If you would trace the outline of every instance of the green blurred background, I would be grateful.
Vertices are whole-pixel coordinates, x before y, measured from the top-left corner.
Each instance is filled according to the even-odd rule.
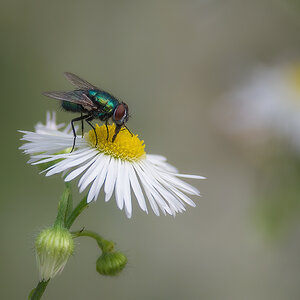
[[[274,171],[268,160],[259,167],[253,162],[263,158],[248,157],[245,150],[221,134],[212,120],[212,109],[224,91],[235,85],[235,80],[256,63],[273,64],[279,57],[295,57],[300,51],[300,11],[298,1],[233,1],[201,0],[177,1],[14,1],[2,0],[0,5],[1,41],[0,71],[2,100],[1,186],[0,217],[1,239],[0,255],[1,267],[0,299],[25,299],[38,280],[33,247],[34,238],[41,229],[52,224],[63,185],[60,175],[46,178],[33,167],[26,164],[27,159],[18,148],[21,144],[18,129],[32,130],[36,122],[45,120],[46,110],[57,110],[59,122],[68,122],[73,115],[60,111],[58,103],[41,96],[41,92],[47,90],[66,90],[72,88],[61,75],[65,71],[70,71],[111,92],[128,103],[132,117],[128,124],[130,129],[145,140],[147,152],[164,155],[184,173],[208,176],[206,181],[188,181],[200,189],[203,197],[196,200],[197,208],[187,208],[187,212],[174,218],[142,213],[134,200],[134,211],[132,219],[128,220],[123,212],[118,210],[113,200],[106,204],[100,198],[80,217],[74,227],[92,229],[117,242],[117,247],[127,254],[129,262],[124,272],[116,278],[105,278],[96,274],[95,263],[99,253],[93,241],[87,239],[78,241],[75,255],[70,260],[62,274],[50,282],[43,299],[286,299],[299,299],[300,253],[299,190],[300,171],[296,170],[293,158],[285,164],[285,181],[291,184],[282,187],[275,202],[269,192],[282,174],[280,163]],[[268,234],[271,224],[283,224],[278,235]],[[271,174],[271,184],[260,171],[266,167]],[[72,188],[77,202],[80,198],[75,183]],[[290,190],[295,191],[290,202],[288,198]],[[281,210],[293,212],[282,216]],[[262,208],[256,203],[268,203]]]

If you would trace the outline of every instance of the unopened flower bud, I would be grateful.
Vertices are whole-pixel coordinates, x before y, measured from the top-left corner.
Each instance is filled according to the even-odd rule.
[[[74,244],[72,236],[68,230],[59,226],[55,226],[44,230],[39,234],[35,242],[35,245],[37,262],[40,274],[40,279],[46,281],[51,278],[52,278],[62,271],[67,262],[69,258],[73,253],[74,249]]]
[[[96,269],[101,275],[114,276],[121,272],[123,270],[127,263],[127,259],[125,255],[120,252],[104,252],[98,259],[96,263]]]

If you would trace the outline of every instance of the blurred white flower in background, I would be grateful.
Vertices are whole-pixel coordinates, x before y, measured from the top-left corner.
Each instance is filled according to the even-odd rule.
[[[300,158],[300,62],[296,63],[282,63],[268,67],[260,66],[255,68],[238,81],[233,89],[222,96],[213,110],[215,120],[220,131],[238,143],[243,153],[251,162],[248,169],[255,175],[250,185],[253,189],[252,196],[254,201],[253,220],[261,232],[266,233],[267,238],[277,238],[284,232],[295,217],[299,217],[300,211],[299,198]]]
[[[300,150],[300,62],[295,63],[283,63],[270,67],[260,66],[252,70],[249,75],[240,82],[234,89],[222,96],[214,115],[221,130],[248,146],[261,145],[266,143],[273,138],[279,138],[285,140]]]

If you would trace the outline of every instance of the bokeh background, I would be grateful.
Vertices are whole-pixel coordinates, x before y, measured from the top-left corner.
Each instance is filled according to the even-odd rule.
[[[2,110],[1,123],[1,176],[0,225],[1,236],[0,259],[0,299],[25,299],[38,280],[33,247],[34,238],[41,229],[52,224],[56,214],[57,203],[64,186],[59,175],[46,178],[34,167],[26,164],[27,159],[18,148],[21,144],[19,129],[32,130],[37,122],[45,120],[46,111],[56,110],[60,122],[69,122],[73,115],[60,111],[58,103],[42,96],[41,92],[47,90],[66,90],[72,88],[62,75],[63,71],[70,71],[111,92],[128,103],[132,116],[128,126],[145,140],[147,152],[165,155],[181,172],[208,176],[206,181],[188,181],[200,189],[203,196],[196,200],[197,208],[188,208],[186,213],[173,218],[142,213],[135,203],[132,219],[128,220],[123,212],[118,210],[114,201],[107,203],[99,199],[79,219],[73,227],[79,229],[83,226],[117,242],[117,247],[128,255],[129,264],[123,273],[115,278],[105,278],[96,272],[95,263],[99,253],[92,240],[82,239],[78,241],[75,253],[60,276],[50,282],[43,299],[265,299],[299,299],[300,295],[300,218],[300,176],[299,149],[271,126],[234,134],[228,128],[241,126],[244,118],[239,115],[240,123],[231,123],[239,112],[230,96],[247,85],[249,75],[262,66],[268,70],[280,70],[282,65],[293,68],[300,60],[300,1],[269,0],[237,1],[198,0],[178,1],[14,1],[2,0],[0,4],[0,32],[1,36],[0,77]],[[275,115],[275,124],[285,124],[290,117]],[[75,183],[73,189],[75,201],[80,199]],[[264,95],[259,94],[254,100],[264,101]],[[295,101],[292,111],[297,112],[298,105]],[[269,91],[276,85],[266,85]],[[249,111],[245,100],[244,111]],[[255,109],[248,113],[256,116]],[[228,118],[228,110],[234,115]]]

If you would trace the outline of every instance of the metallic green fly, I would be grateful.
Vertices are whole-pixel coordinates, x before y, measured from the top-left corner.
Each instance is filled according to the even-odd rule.
[[[94,119],[98,119],[105,122],[107,130],[107,140],[108,138],[108,129],[107,125],[110,118],[116,125],[115,132],[111,142],[113,142],[123,126],[131,133],[125,124],[129,120],[128,108],[127,104],[123,102],[119,102],[115,97],[84,80],[74,74],[65,71],[64,75],[70,82],[78,88],[76,90],[64,92],[65,91],[45,92],[42,94],[46,96],[55,99],[61,100],[61,105],[64,110],[68,111],[81,113],[81,116],[71,120],[71,124],[74,136],[73,145],[71,152],[74,150],[76,138],[76,134],[74,126],[74,122],[78,121],[82,121],[82,132],[83,130],[83,120],[85,120],[94,130],[96,138],[96,146],[97,144],[97,137],[95,129],[91,122]]]

